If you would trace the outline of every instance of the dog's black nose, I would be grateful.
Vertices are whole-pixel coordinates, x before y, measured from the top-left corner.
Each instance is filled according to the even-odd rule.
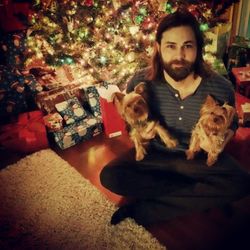
[[[139,109],[136,107],[134,107],[134,112],[137,113],[139,112]]]

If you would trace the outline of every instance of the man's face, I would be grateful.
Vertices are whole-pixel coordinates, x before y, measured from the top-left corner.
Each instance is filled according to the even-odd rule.
[[[159,49],[160,55],[164,70],[170,77],[176,81],[180,81],[186,78],[193,71],[194,63],[196,59],[197,53],[197,48],[195,36],[193,31],[191,27],[187,26],[178,26],[180,27],[175,27],[165,31],[162,35],[161,43]]]

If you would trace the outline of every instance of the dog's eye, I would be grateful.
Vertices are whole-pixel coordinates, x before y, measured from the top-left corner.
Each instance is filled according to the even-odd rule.
[[[223,112],[224,114],[227,113],[227,109],[224,107],[222,107]]]
[[[138,103],[139,105],[143,105],[145,103],[141,100],[139,100]]]

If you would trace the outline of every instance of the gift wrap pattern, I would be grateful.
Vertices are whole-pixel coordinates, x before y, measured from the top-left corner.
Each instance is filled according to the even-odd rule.
[[[61,130],[63,127],[63,119],[59,113],[50,113],[52,114],[47,114],[47,115],[43,117],[43,120],[45,125],[48,130],[48,131],[52,132]]]
[[[19,70],[15,68],[6,67],[1,65],[0,70],[0,116],[5,116],[11,114],[18,114],[27,111],[27,104],[26,102],[27,94],[29,94],[34,97],[37,93],[42,91],[42,86],[38,83],[33,75],[29,74],[25,75]]]
[[[5,60],[7,66],[16,67],[20,68],[24,66],[24,53],[26,49],[26,34],[25,30],[20,32],[8,33],[4,36],[2,42],[1,40],[1,45]]]
[[[73,124],[67,126],[62,129],[62,130],[55,132],[52,133],[57,144],[61,149],[65,149],[75,145],[80,142],[91,139],[93,137],[101,133],[102,131],[102,122],[100,118],[92,116],[93,115],[88,115],[87,118],[83,119],[84,120],[77,121]]]
[[[16,114],[27,111],[27,105],[24,93],[25,88],[24,83],[25,82],[19,82],[17,77],[17,73],[11,70],[1,66],[0,71],[0,116],[5,116],[11,114]]]
[[[81,120],[87,116],[87,114],[77,98],[78,97],[74,97],[67,100],[57,104],[55,106],[57,110],[63,118],[65,122],[67,125],[75,123],[77,121]]]
[[[86,94],[86,99],[87,99],[92,113],[97,117],[101,117],[101,113],[100,102],[99,100],[100,96],[95,86],[91,86],[84,88],[85,96]]]

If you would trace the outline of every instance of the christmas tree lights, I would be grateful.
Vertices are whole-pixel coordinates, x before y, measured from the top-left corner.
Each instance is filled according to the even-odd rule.
[[[214,25],[214,17],[217,12],[210,9],[216,5],[211,1],[185,1],[171,0],[167,1],[159,0],[106,0],[71,0],[42,0],[37,2],[36,6],[37,10],[31,19],[31,25],[27,41],[28,50],[26,63],[27,65],[35,58],[43,59],[44,63],[56,67],[58,67],[66,64],[78,68],[79,78],[83,75],[90,74],[98,81],[108,81],[118,85],[123,83],[138,69],[146,66],[153,50],[155,32],[157,24],[162,16],[166,15],[175,11],[179,6],[185,6],[197,19],[201,24],[200,29],[205,32]],[[220,5],[218,11],[222,12],[223,5]]]

